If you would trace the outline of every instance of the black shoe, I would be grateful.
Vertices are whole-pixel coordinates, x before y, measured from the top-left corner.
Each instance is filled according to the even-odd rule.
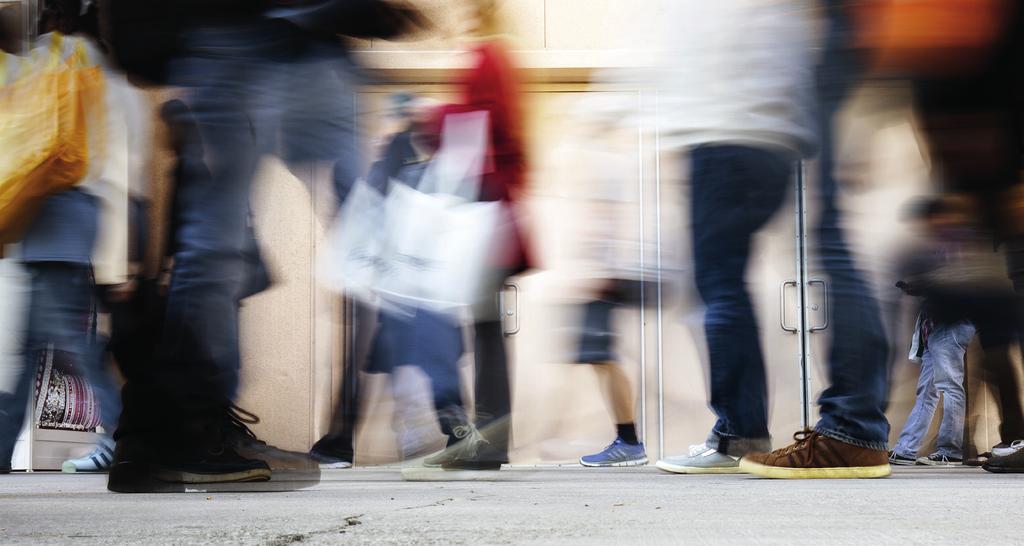
[[[926,457],[921,457],[916,460],[917,465],[927,466],[948,467],[960,465],[964,462],[961,458],[947,457],[936,452]]]
[[[1024,448],[1010,455],[999,457],[991,457],[983,466],[984,470],[995,473],[1024,473]]]
[[[222,445],[215,449],[205,449],[202,455],[189,455],[181,452],[174,454],[163,450],[158,451],[136,440],[120,439],[115,449],[114,462],[108,476],[108,490],[121,493],[144,493],[183,492],[196,487],[210,484],[264,482],[270,479],[271,471],[268,465],[262,461],[244,458],[232,449]]]
[[[226,413],[227,445],[244,458],[262,461],[267,464],[274,474],[273,481],[320,482],[320,467],[318,461],[306,453],[284,450],[259,439],[249,426],[261,422],[257,416],[237,406],[231,406]]]
[[[890,451],[889,458],[889,463],[892,465],[896,465],[911,466],[916,464],[916,459],[911,457],[905,457],[901,455],[897,454],[893,451]]]
[[[349,457],[346,457],[329,452],[315,446],[309,450],[309,456],[313,459],[318,462],[321,469],[344,469],[351,468],[353,464]]]
[[[133,493],[146,492],[177,492],[191,490],[206,490],[210,484],[229,484],[263,482],[271,480],[271,468],[266,462],[241,454],[237,448],[236,434],[230,416],[226,411],[212,411],[185,419],[175,425],[162,430],[160,435],[136,434],[118,438],[108,480],[108,489],[115,492]]]

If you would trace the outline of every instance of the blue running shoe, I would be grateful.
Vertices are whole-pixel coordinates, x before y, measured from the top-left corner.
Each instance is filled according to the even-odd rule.
[[[629,444],[623,441],[621,437],[617,437],[612,443],[599,453],[584,456],[580,458],[580,464],[586,467],[604,467],[637,466],[645,465],[648,461],[643,444]]]

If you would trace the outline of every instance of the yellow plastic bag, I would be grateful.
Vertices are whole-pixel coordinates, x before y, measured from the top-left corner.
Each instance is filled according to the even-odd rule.
[[[49,195],[72,188],[83,180],[87,172],[91,146],[101,146],[102,125],[105,121],[105,88],[103,74],[98,66],[89,66],[84,46],[78,45],[68,59],[62,60],[63,38],[55,34],[47,59],[26,59],[26,67],[13,82],[0,81],[0,154],[0,244],[19,241],[42,202]],[[0,64],[0,79],[5,75],[4,67]],[[96,129],[90,139],[90,124]],[[96,149],[91,156],[97,158]]]

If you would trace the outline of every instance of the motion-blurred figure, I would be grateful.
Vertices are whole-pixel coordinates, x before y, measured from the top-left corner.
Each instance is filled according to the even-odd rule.
[[[498,280],[489,290],[493,297],[474,309],[474,347],[475,367],[474,408],[475,426],[482,434],[487,445],[477,450],[448,450],[454,456],[441,464],[446,469],[496,470],[507,461],[511,430],[511,399],[510,376],[498,295],[508,278],[529,268],[530,260],[525,238],[516,219],[518,194],[524,189],[526,168],[521,97],[519,79],[509,46],[498,34],[501,30],[497,2],[493,0],[472,0],[468,3],[471,11],[472,61],[470,69],[457,84],[460,103],[450,111],[485,111],[489,114],[490,138],[485,171],[482,176],[479,201],[504,201],[511,215],[511,225],[507,232],[510,239],[499,245],[506,251],[490,263],[495,274],[487,276]]]
[[[915,404],[890,455],[890,464],[911,465],[949,466],[963,462],[963,442],[966,401],[964,356],[975,334],[975,326],[964,317],[950,318],[948,312],[934,311],[926,298],[921,305],[909,357],[921,365]],[[970,213],[957,206],[957,200],[936,198],[921,205],[916,213],[926,231],[927,247],[921,251],[925,255],[912,257],[911,262],[917,262],[907,273],[911,278],[898,281],[897,286],[910,296],[926,296],[927,283],[921,276],[959,260],[991,262],[1000,256],[991,248],[991,238],[978,237],[978,230],[973,228]],[[918,452],[930,428],[940,394],[943,402],[942,417],[935,453],[918,458]],[[989,255],[987,260],[981,253]]]
[[[995,0],[976,0],[959,4],[960,9],[947,12],[952,15],[931,24],[931,32],[948,40],[949,46],[933,49],[931,56],[900,65],[914,78],[915,97],[933,162],[933,170],[945,191],[968,194],[976,205],[976,223],[980,232],[990,234],[991,242],[1005,251],[1007,269],[1016,295],[1024,294],[1024,226],[1020,219],[1022,184],[1022,121],[1024,101],[1024,11],[1018,2]],[[1000,431],[1001,443],[993,448],[984,468],[996,472],[1024,472],[1024,421],[1018,384],[1019,368],[1008,355],[1010,345],[1021,341],[1019,297],[987,287],[966,287],[961,282],[958,289],[941,291],[942,307],[956,309],[960,314],[972,316],[985,354],[983,366],[999,397],[1001,417]],[[958,275],[968,281],[977,265],[965,267]]]
[[[333,1],[287,7],[267,13],[265,3],[245,3],[228,0],[141,3],[127,0],[111,2],[113,47],[124,65],[188,89],[187,103],[203,145],[209,177],[190,178],[178,189],[174,265],[163,330],[152,366],[128,381],[124,391],[124,411],[117,435],[118,449],[107,487],[118,492],[181,490],[181,484],[270,480],[271,469],[267,462],[241,453],[260,453],[262,445],[245,426],[254,419],[232,407],[239,384],[238,312],[240,299],[251,294],[253,269],[246,259],[251,246],[249,193],[261,156],[274,152],[291,165],[324,162],[335,167],[336,196],[344,196],[357,168],[343,160],[354,161],[354,123],[346,72],[350,62],[337,34],[390,37],[403,33],[415,21],[415,12],[385,1]]]
[[[65,473],[107,470],[113,461],[113,442],[109,434],[116,428],[121,411],[120,399],[106,360],[105,343],[95,332],[98,287],[102,293],[129,293],[133,288],[133,278],[138,266],[138,254],[131,251],[131,202],[142,198],[146,184],[144,165],[150,150],[142,94],[126,81],[104,54],[99,39],[99,17],[96,3],[77,0],[58,0],[48,3],[41,22],[43,34],[36,45],[42,51],[49,51],[54,40],[59,40],[63,59],[73,54],[78,46],[84,47],[89,61],[102,67],[105,79],[106,125],[98,130],[105,142],[102,159],[91,167],[86,179],[77,188],[48,197],[20,244],[20,259],[29,270],[32,281],[23,363],[14,393],[0,393],[0,461],[8,462],[24,418],[40,355],[47,351],[61,352],[73,359],[73,367],[94,388],[104,433],[91,453],[63,462]],[[59,39],[54,31],[68,35]]]
[[[577,362],[593,364],[615,423],[616,437],[603,451],[580,457],[581,465],[589,467],[633,466],[647,465],[646,450],[638,434],[636,425],[634,388],[620,358],[613,352],[612,343],[617,337],[612,326],[612,316],[616,310],[631,306],[635,307],[643,303],[641,280],[631,279],[609,279],[597,298],[583,305],[584,316],[581,327]]]
[[[801,1],[752,2],[729,0],[712,3],[682,2],[669,19],[678,25],[668,38],[667,119],[661,123],[675,145],[689,148],[693,237],[697,287],[707,307],[705,321],[710,363],[712,409],[719,418],[705,443],[691,448],[690,454],[659,460],[659,469],[681,473],[750,472],[769,477],[875,477],[888,475],[886,402],[887,390],[887,351],[878,306],[845,249],[834,203],[827,203],[820,248],[835,302],[832,320],[835,325],[829,362],[830,387],[819,398],[821,418],[815,429],[796,433],[795,444],[768,454],[770,448],[766,378],[757,325],[744,279],[753,237],[777,211],[787,195],[796,162],[813,154],[817,147],[820,122],[815,119],[814,67],[811,55],[811,6]]]

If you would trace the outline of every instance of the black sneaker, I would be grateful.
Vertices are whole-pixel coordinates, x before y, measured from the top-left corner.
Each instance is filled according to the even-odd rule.
[[[120,439],[115,449],[114,462],[108,476],[108,490],[121,493],[144,493],[183,492],[196,487],[211,484],[265,482],[271,478],[271,468],[263,461],[244,458],[228,446],[222,445],[215,447],[210,445],[205,449],[189,454],[157,449],[137,439]]]
[[[937,452],[925,457],[921,457],[916,460],[917,465],[931,466],[948,467],[961,465],[964,461],[960,458],[953,458],[942,455]]]
[[[347,469],[353,467],[353,462],[343,457],[323,451],[314,446],[309,452],[309,456],[319,464],[320,469]]]
[[[261,422],[257,416],[237,406],[231,406],[226,413],[227,444],[242,457],[265,462],[274,474],[273,481],[319,481],[319,462],[306,453],[285,450],[269,444],[259,438],[248,426]]]
[[[889,463],[892,465],[911,466],[916,464],[916,459],[911,457],[905,457],[896,453],[895,451],[890,451],[889,458]]]

